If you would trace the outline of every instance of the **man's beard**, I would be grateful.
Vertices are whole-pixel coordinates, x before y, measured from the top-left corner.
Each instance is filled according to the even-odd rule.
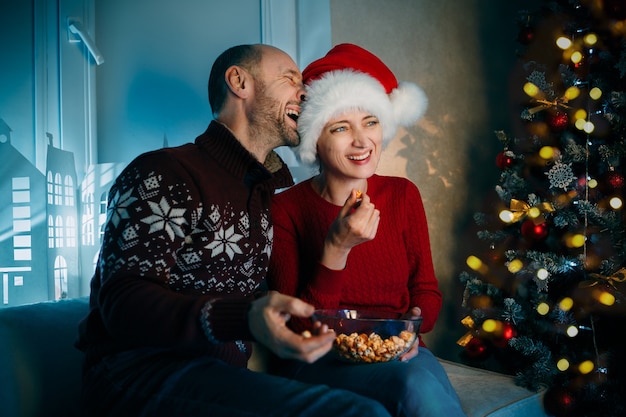
[[[255,106],[250,113],[250,136],[259,141],[264,141],[273,148],[286,145],[291,147],[296,146],[300,143],[300,137],[296,130],[289,127],[285,121],[285,115],[280,113],[281,109],[280,103],[275,99],[266,94],[266,89],[264,83],[257,80],[255,95]]]

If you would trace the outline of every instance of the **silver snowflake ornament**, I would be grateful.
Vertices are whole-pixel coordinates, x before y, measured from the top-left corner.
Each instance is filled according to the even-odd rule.
[[[551,188],[561,188],[565,191],[569,186],[576,178],[571,167],[571,163],[565,164],[560,161],[556,161],[554,165],[546,174],[549,179]]]

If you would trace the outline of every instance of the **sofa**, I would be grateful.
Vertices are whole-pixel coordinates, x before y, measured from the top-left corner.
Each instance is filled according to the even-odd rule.
[[[80,377],[82,358],[81,352],[74,348],[78,322],[88,311],[88,298],[44,302],[21,306],[0,308],[0,414],[4,417],[72,417],[78,415],[77,404],[81,383]],[[440,359],[458,393],[468,417],[541,417],[546,415],[542,408],[542,392],[531,392],[514,384],[512,377]],[[249,366],[254,371],[263,371],[263,355],[255,354]]]

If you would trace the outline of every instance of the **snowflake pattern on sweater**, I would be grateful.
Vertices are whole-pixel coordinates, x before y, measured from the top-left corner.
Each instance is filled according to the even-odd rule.
[[[255,293],[266,276],[272,247],[273,231],[270,214],[271,198],[276,190],[293,184],[289,170],[276,154],[272,156],[272,171],[261,165],[220,123],[212,122],[207,131],[192,144],[150,152],[138,157],[119,175],[111,189],[100,257],[91,285],[90,314],[80,325],[78,347],[87,353],[88,360],[94,363],[104,356],[135,348],[154,347],[213,356],[244,367],[250,352],[246,347],[253,338],[248,327],[247,312]]]
[[[115,239],[121,252],[108,254],[105,262],[101,264],[103,273],[113,274],[121,270],[136,269],[141,277],[155,274],[166,276],[166,284],[177,291],[192,289],[202,294],[232,293],[236,292],[245,296],[249,295],[258,287],[258,281],[252,278],[263,271],[257,268],[257,255],[269,257],[273,235],[267,213],[261,213],[263,244],[249,242],[249,215],[243,211],[236,212],[227,201],[223,208],[216,204],[210,206],[207,217],[203,217],[203,207],[201,203],[196,205],[190,198],[191,191],[185,183],[166,184],[167,194],[163,190],[163,177],[152,170],[144,180],[139,169],[135,168],[119,178],[107,215],[109,244]],[[175,260],[175,267],[164,261],[163,254],[171,255]],[[197,271],[203,270],[211,275],[200,280]],[[131,211],[138,214],[139,222],[131,222]],[[134,249],[143,251],[141,256],[131,254]],[[246,276],[247,280],[233,279],[238,276]]]

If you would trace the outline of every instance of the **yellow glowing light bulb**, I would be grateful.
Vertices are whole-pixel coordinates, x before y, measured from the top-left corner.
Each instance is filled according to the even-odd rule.
[[[517,273],[518,272],[522,269],[523,265],[523,263],[522,261],[518,259],[514,259],[508,264],[508,268],[509,272],[513,273]]]
[[[598,185],[598,183],[596,179],[590,179],[587,183],[587,184],[589,187],[590,188],[596,188]]]
[[[565,37],[560,37],[556,39],[556,44],[560,49],[565,50],[571,47],[572,43],[573,42],[569,39]]]
[[[587,118],[587,112],[583,109],[578,109],[574,114],[574,119],[577,120],[581,120],[579,119],[586,120]]]
[[[585,122],[583,129],[586,133],[591,133],[594,131],[595,127],[593,123],[589,121],[587,122]]]
[[[507,209],[500,211],[499,216],[500,220],[501,220],[505,223],[511,223],[513,219],[513,213],[509,210],[505,210]]]
[[[545,280],[549,277],[549,273],[547,269],[543,268],[539,268],[536,274],[537,278],[541,280]]]
[[[602,90],[600,89],[601,88],[595,87],[590,90],[589,95],[593,100],[597,100],[601,98],[602,94]]]
[[[481,268],[483,264],[481,260],[477,257],[473,255],[470,255],[466,260],[467,265],[472,269],[474,270],[478,270]]]
[[[488,319],[484,321],[482,325],[482,329],[487,332],[490,333],[494,332],[498,326],[498,323],[493,319]]]
[[[566,371],[568,368],[569,370],[570,365],[569,361],[565,358],[561,358],[563,359],[558,360],[556,365],[559,370],[562,371]]]
[[[584,130],[586,123],[586,119],[584,118],[580,118],[582,119],[576,119],[576,120],[574,124],[577,129],[582,131],[583,130]]]
[[[543,146],[539,151],[539,155],[542,159],[547,160],[548,160],[552,159],[554,155],[554,151],[553,147],[549,146]]]
[[[615,302],[615,296],[605,291],[602,291],[597,297],[598,301],[602,304],[608,306],[612,306]]]
[[[588,374],[594,370],[595,366],[592,360],[586,360],[579,364],[578,369],[579,370],[581,374]]]
[[[523,89],[524,92],[531,97],[534,97],[538,95],[540,91],[538,87],[535,84],[528,82],[524,84]]]
[[[598,40],[598,38],[596,34],[594,33],[590,33],[586,35],[583,40],[586,45],[588,46],[592,46],[596,44]]]
[[[571,63],[577,64],[581,62],[583,58],[583,56],[581,52],[580,51],[577,51],[573,52],[570,58],[570,60],[573,62]]]
[[[573,306],[573,299],[572,299],[569,297],[565,297],[559,302],[559,306],[561,310],[565,311],[569,311]]]
[[[550,310],[550,308],[548,304],[544,302],[542,302],[537,305],[536,309],[539,314],[544,316],[548,314]]]
[[[541,215],[541,211],[536,207],[531,207],[528,211],[528,215],[529,217],[534,219],[540,216]]]
[[[609,204],[613,209],[617,210],[621,208],[622,206],[622,200],[618,197],[614,197],[610,199]]]
[[[579,87],[573,86],[567,89],[564,94],[565,98],[569,100],[572,100],[578,97],[580,93]]]
[[[578,335],[578,329],[576,326],[572,325],[567,328],[566,332],[569,337],[574,337]]]
[[[586,239],[584,235],[580,234],[574,234],[571,239],[571,243],[572,247],[578,248],[583,246],[585,243]]]

